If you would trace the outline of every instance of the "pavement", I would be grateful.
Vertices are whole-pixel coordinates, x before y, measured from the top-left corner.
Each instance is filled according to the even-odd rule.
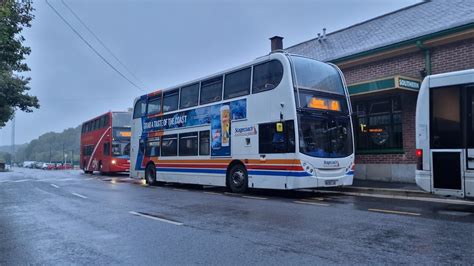
[[[472,264],[474,257],[473,253],[474,205],[468,201],[456,203],[390,198],[386,194],[379,197],[348,195],[332,191],[293,191],[253,190],[246,195],[229,193],[223,188],[172,184],[150,187],[123,176],[110,176],[86,175],[77,170],[54,171],[14,168],[14,172],[0,173],[0,265],[33,264],[156,264],[164,265],[191,264],[229,265],[256,264],[263,265],[294,264]]]

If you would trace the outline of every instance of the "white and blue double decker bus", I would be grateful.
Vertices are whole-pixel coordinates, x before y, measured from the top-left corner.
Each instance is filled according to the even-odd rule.
[[[342,73],[336,66],[311,59],[281,52],[275,52],[244,65],[170,88],[143,95],[135,99],[132,127],[130,177],[145,179],[148,184],[168,182],[224,186],[235,192],[243,192],[250,188],[288,189],[343,186],[352,185],[354,165],[354,149],[349,96]]]

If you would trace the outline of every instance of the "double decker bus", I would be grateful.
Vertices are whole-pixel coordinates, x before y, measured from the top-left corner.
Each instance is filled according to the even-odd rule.
[[[418,186],[424,190],[432,193],[446,196],[467,197],[474,197],[474,69],[427,76],[422,83],[418,97],[416,112],[416,153],[417,159],[416,182]]]
[[[244,65],[200,79],[138,97],[134,102],[131,145],[131,177],[145,179],[148,184],[167,182],[186,183],[229,187],[232,192],[244,192],[249,188],[290,189],[352,185],[354,164],[354,149],[350,102],[342,73],[336,66],[311,59],[282,52],[275,52]]]
[[[81,133],[81,142],[80,140],[81,150],[80,156],[81,168],[86,173],[90,174],[98,170],[102,175],[115,172],[128,172],[130,168],[130,148],[131,122],[132,112],[109,112],[83,123]]]

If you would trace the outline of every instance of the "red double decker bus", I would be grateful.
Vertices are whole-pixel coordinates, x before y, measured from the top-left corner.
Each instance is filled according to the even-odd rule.
[[[86,122],[82,124],[81,141],[81,155],[80,153],[81,168],[84,172],[89,174],[98,171],[102,174],[106,174],[116,172],[128,172],[130,167],[130,147],[131,125],[131,112],[109,112]]]

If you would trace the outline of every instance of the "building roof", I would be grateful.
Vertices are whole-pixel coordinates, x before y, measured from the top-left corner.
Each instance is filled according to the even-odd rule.
[[[474,0],[431,0],[412,5],[401,9],[369,20],[328,34],[325,40],[312,39],[284,49],[291,53],[304,55],[310,57],[323,61],[331,61],[356,54],[394,44],[441,31],[469,24],[474,23]]]

